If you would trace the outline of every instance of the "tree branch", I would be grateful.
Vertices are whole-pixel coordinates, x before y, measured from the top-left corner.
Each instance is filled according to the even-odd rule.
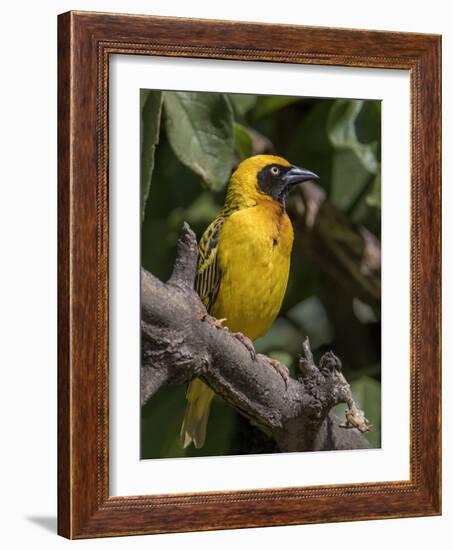
[[[331,352],[324,355],[317,367],[314,362],[308,340],[305,340],[297,378],[290,378],[286,389],[283,378],[270,366],[267,358],[262,355],[252,358],[248,349],[226,329],[215,327],[194,289],[197,253],[196,237],[188,225],[184,224],[178,247],[178,252],[173,273],[166,285],[142,269],[142,347],[141,402],[146,403],[163,384],[185,383],[198,376],[229,404],[275,440],[282,451],[290,451],[367,448],[369,444],[360,432],[370,429],[368,423],[355,403],[349,387],[341,371],[341,361]],[[346,423],[342,427],[339,419],[331,412],[331,407],[345,401],[349,407]]]

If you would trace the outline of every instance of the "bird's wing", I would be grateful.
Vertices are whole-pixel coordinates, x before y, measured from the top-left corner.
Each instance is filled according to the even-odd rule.
[[[220,285],[221,274],[218,259],[218,251],[219,235],[224,222],[224,217],[218,217],[208,226],[201,239],[199,245],[199,253],[197,267],[197,274],[195,282],[195,288],[201,299],[209,312],[216,299]]]

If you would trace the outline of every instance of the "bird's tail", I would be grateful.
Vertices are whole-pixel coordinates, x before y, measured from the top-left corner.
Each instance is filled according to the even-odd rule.
[[[187,393],[187,402],[183,421],[180,433],[180,441],[183,448],[186,448],[192,441],[196,448],[200,448],[204,445],[206,434],[206,428],[210,410],[210,406],[214,393],[210,388],[199,379],[195,379],[190,383]]]

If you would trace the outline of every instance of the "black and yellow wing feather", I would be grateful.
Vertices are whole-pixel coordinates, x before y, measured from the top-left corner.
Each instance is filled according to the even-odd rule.
[[[220,285],[221,275],[218,259],[218,251],[219,235],[224,222],[224,217],[219,216],[208,226],[201,239],[199,245],[199,253],[197,267],[197,274],[195,282],[195,288],[207,310],[210,311],[217,297]]]

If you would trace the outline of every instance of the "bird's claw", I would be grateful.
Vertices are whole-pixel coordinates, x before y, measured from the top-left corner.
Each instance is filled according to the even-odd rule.
[[[235,332],[237,333],[232,333],[232,336],[242,343],[246,348],[248,350],[253,361],[256,361],[257,357],[257,355],[255,349],[251,340],[246,336],[240,332]]]
[[[283,380],[285,385],[285,389],[287,390],[289,381],[289,369],[282,363],[275,359],[259,353],[259,357],[262,359],[273,368],[275,369],[277,373],[281,376]]]
[[[205,321],[209,323],[212,326],[216,328],[223,329],[227,329],[227,327],[223,326],[223,323],[227,320],[226,318],[218,319],[212,316],[205,312],[199,312],[198,315],[201,321],[205,322]]]
[[[221,329],[227,329],[227,327],[223,326],[223,323],[228,320],[225,318],[218,319],[216,318],[211,317],[209,320],[210,323],[213,327]]]
[[[225,318],[218,319],[212,316],[205,312],[199,311],[197,317],[204,322],[208,322],[212,326],[216,328],[221,329],[228,330],[228,327],[222,325],[228,319]],[[257,355],[251,340],[243,334],[239,332],[231,333],[231,335],[243,344],[249,352],[252,360],[256,361]]]

